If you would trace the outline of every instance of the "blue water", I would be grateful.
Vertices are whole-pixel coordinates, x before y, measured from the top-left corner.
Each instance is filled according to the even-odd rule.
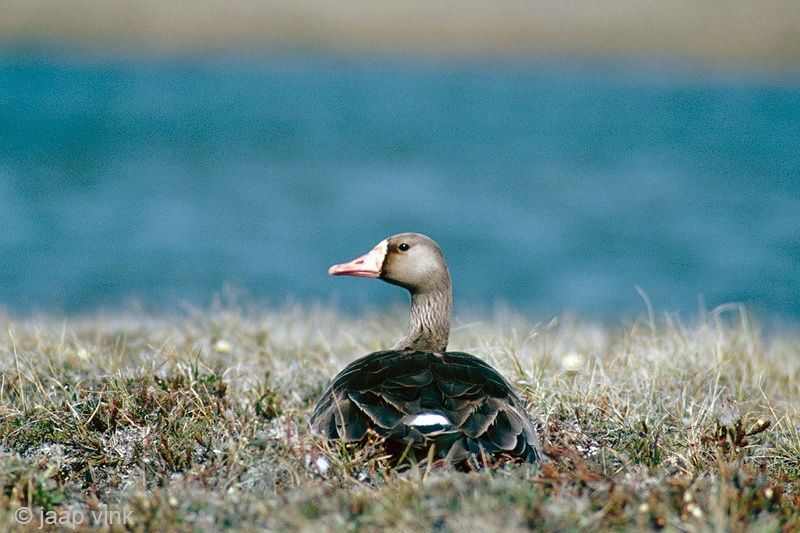
[[[0,53],[0,306],[19,313],[35,309],[71,312],[126,305],[132,299],[168,309],[189,302],[205,306],[229,281],[268,306],[290,299],[332,302],[346,309],[405,301],[401,290],[373,280],[327,277],[327,266],[361,255],[387,235],[404,231],[426,232],[440,243],[450,264],[457,306],[484,307],[499,301],[544,317],[571,311],[600,319],[636,315],[646,310],[636,286],[646,293],[656,310],[690,315],[729,302],[746,302],[756,313],[800,322],[800,77],[796,72],[766,75],[728,71],[708,72],[675,66],[551,61],[440,59],[233,54],[188,57],[114,56],[6,50]]]

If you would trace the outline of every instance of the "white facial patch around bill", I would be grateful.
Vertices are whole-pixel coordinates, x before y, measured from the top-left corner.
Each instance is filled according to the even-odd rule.
[[[382,267],[383,263],[388,252],[389,246],[388,239],[384,239],[375,246],[373,250],[376,251],[376,262],[378,267]]]
[[[389,247],[388,240],[384,239],[375,246],[370,252],[353,262],[356,262],[362,260],[366,267],[379,273],[383,266]]]
[[[444,415],[437,413],[424,413],[416,415],[408,424],[411,426],[421,426],[425,427],[439,425],[451,425],[451,423]]]

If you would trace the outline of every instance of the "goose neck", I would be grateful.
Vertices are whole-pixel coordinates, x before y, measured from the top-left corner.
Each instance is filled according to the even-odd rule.
[[[419,292],[412,292],[411,297],[412,303],[408,326],[403,338],[394,348],[399,349],[409,348],[422,350],[445,351],[448,343],[451,321],[452,299],[450,285],[448,282],[438,290]]]

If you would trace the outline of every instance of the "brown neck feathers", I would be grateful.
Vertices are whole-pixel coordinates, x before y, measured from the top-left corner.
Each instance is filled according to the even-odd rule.
[[[412,305],[408,325],[402,339],[395,345],[393,349],[403,349],[407,348],[423,350],[440,351],[445,351],[448,343],[451,320],[452,299],[450,278],[448,273],[440,283],[423,291],[411,292]]]

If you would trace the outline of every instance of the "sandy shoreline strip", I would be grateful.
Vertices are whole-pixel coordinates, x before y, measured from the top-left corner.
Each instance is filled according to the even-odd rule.
[[[800,60],[800,3],[796,0],[729,0],[725,2],[678,0],[666,3],[662,0],[570,2],[559,0],[509,1],[442,0],[418,1],[358,0],[347,2],[252,0],[69,0],[0,0],[0,46],[24,43],[65,43],[95,46],[140,46],[182,50],[236,47],[281,48],[304,47],[336,50],[467,53],[590,54],[628,57],[666,56],[729,62],[759,62],[791,64]]]

